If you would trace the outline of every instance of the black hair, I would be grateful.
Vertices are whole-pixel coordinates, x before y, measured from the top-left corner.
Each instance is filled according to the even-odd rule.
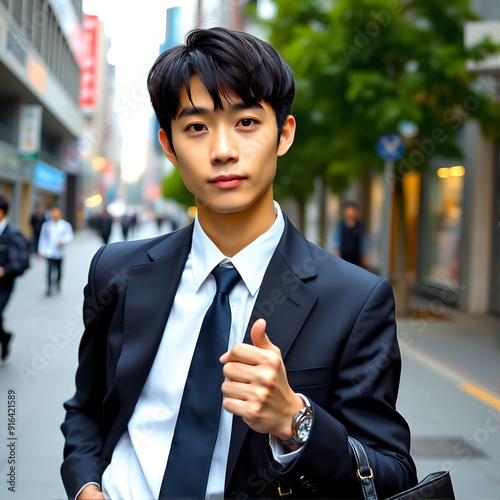
[[[343,203],[343,209],[348,208],[350,207],[358,209],[359,208],[359,204],[355,201],[351,200],[348,200]]]
[[[175,46],[166,50],[159,56],[149,72],[147,83],[153,107],[160,126],[165,132],[172,148],[171,120],[176,118],[179,111],[181,87],[185,88],[191,100],[189,79],[194,75],[198,75],[213,100],[215,111],[223,108],[222,98],[227,97],[229,93],[235,92],[245,104],[251,105],[263,101],[271,105],[275,112],[279,137],[286,118],[290,113],[295,91],[294,75],[290,67],[270,44],[250,34],[218,27],[207,29],[194,29],[187,34],[185,44]]]
[[[9,208],[9,203],[5,197],[1,195],[0,196],[0,210],[4,212],[5,215],[7,215]]]

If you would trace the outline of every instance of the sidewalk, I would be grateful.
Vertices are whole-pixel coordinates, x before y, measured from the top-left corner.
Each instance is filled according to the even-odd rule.
[[[64,418],[63,402],[73,396],[78,346],[83,331],[82,314],[83,291],[91,258],[101,245],[101,241],[93,231],[81,230],[75,234],[75,239],[66,248],[66,255],[63,262],[63,275],[61,292],[48,297],[44,296],[46,265],[45,260],[33,255],[30,269],[16,281],[15,290],[5,312],[5,326],[15,334],[11,344],[11,354],[5,363],[0,363],[0,396],[1,400],[0,433],[2,452],[0,456],[0,499],[15,500],[54,500],[67,498],[58,472],[62,461],[63,445],[63,436],[59,428]],[[136,236],[145,237],[156,235],[156,226],[147,223]],[[8,406],[13,401],[15,423],[13,429],[7,427]],[[111,241],[120,240],[119,224],[114,225]]]
[[[402,378],[398,408],[409,423],[412,433],[412,451],[421,479],[429,472],[444,469],[451,470],[457,498],[461,500],[500,500],[500,393],[500,318],[489,316],[471,316],[443,306],[432,299],[420,298],[415,303],[420,313],[409,318],[397,318],[403,361]],[[79,341],[83,330],[81,307],[90,259],[102,243],[94,232],[84,230],[76,233],[75,239],[68,247],[63,269],[64,273],[61,294],[44,297],[46,262],[33,256],[32,268],[19,279],[11,302],[6,309],[6,327],[16,333],[12,343],[12,353],[6,363],[0,363],[0,396],[3,402],[0,417],[0,445],[5,450],[0,455],[0,500],[56,500],[66,498],[58,470],[62,461],[63,437],[59,427],[64,417],[63,402],[73,395]],[[15,462],[15,492],[9,490],[8,448],[7,407],[9,392],[13,390],[16,414],[14,458]],[[147,224],[137,236],[146,237],[158,234],[155,224]],[[111,240],[120,239],[119,227],[115,225]]]
[[[412,316],[398,319],[398,329],[403,362],[402,378],[398,408],[408,421],[412,432],[412,454],[415,460],[420,480],[430,472],[438,470],[451,470],[457,500],[500,500],[500,318],[492,315],[469,315],[445,306],[434,299],[415,297]]]

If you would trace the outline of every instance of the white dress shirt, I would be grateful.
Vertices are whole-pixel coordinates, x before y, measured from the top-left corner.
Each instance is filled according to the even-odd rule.
[[[107,499],[151,500],[158,497],[171,445],[184,387],[203,318],[213,299],[216,289],[215,280],[210,273],[215,266],[229,261],[209,238],[195,218],[191,252],[187,259],[181,279],[159,348],[146,382],[127,428],[115,447],[111,462],[103,474],[102,489]],[[275,203],[276,220],[270,229],[230,259],[231,264],[237,269],[242,279],[231,292],[229,297],[232,314],[229,348],[242,341],[266,270],[284,230],[284,220],[279,205]],[[219,432],[213,456],[208,480],[206,498],[223,499],[224,486],[233,415],[222,408]]]
[[[52,219],[43,223],[38,246],[38,253],[42,254],[49,259],[62,259],[64,255],[64,245],[72,241],[73,237],[73,231],[70,223],[63,219],[59,219],[57,222]]]
[[[2,235],[6,228],[8,224],[8,220],[5,216],[0,222],[0,235]]]

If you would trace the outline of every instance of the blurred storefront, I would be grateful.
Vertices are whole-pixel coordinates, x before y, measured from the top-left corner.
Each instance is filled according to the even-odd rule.
[[[500,143],[497,143],[495,155],[496,161],[494,184],[494,189],[495,197],[494,202],[492,227],[493,231],[492,258],[492,274],[491,283],[490,306],[491,310],[499,314],[500,314]]]
[[[62,3],[51,0],[0,0],[0,192],[11,201],[11,212],[8,217],[28,235],[30,231],[29,224],[30,215],[36,202],[59,203],[65,211],[67,219],[74,223],[75,213],[74,206],[70,201],[75,199],[78,170],[68,162],[67,150],[78,139],[81,116],[78,103],[79,85],[79,42],[81,35],[81,0],[74,0]]]
[[[423,223],[421,227],[421,235],[419,285],[444,289],[454,290],[459,283],[460,242],[462,238],[462,225],[463,221],[462,212],[465,168],[459,165],[434,169],[424,175],[423,183],[424,185],[421,214]]]
[[[460,130],[458,140],[464,155],[461,159],[432,158],[429,168],[422,174],[414,172],[405,174],[403,184],[405,205],[408,276],[409,288],[430,297],[436,297],[447,305],[452,305],[470,313],[500,313],[500,144],[484,137],[474,117],[474,112],[486,95],[495,100],[500,100],[500,62],[497,56],[479,64],[470,64],[470,70],[476,72],[479,78],[476,90],[463,104],[466,116],[457,125]],[[382,243],[384,219],[382,209],[386,184],[389,180],[385,175],[376,175],[360,191],[359,197],[362,202],[364,218],[369,228],[371,248],[370,258],[373,271],[380,272],[384,256]],[[490,20],[466,25],[466,43],[473,43],[488,34],[500,42],[500,20]],[[397,232],[397,214],[393,205],[391,221],[390,265],[392,278],[394,272]],[[396,160],[396,171],[408,172],[412,169],[399,165]]]

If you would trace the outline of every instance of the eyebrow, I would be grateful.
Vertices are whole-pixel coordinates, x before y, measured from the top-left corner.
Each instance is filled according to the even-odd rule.
[[[215,111],[213,108],[196,107],[192,106],[187,107],[182,109],[177,116],[176,119],[177,120],[195,115],[204,115]],[[255,109],[259,110],[263,110],[265,108],[258,102],[249,104],[241,102],[239,103],[230,104],[228,108],[229,111],[241,111]]]

